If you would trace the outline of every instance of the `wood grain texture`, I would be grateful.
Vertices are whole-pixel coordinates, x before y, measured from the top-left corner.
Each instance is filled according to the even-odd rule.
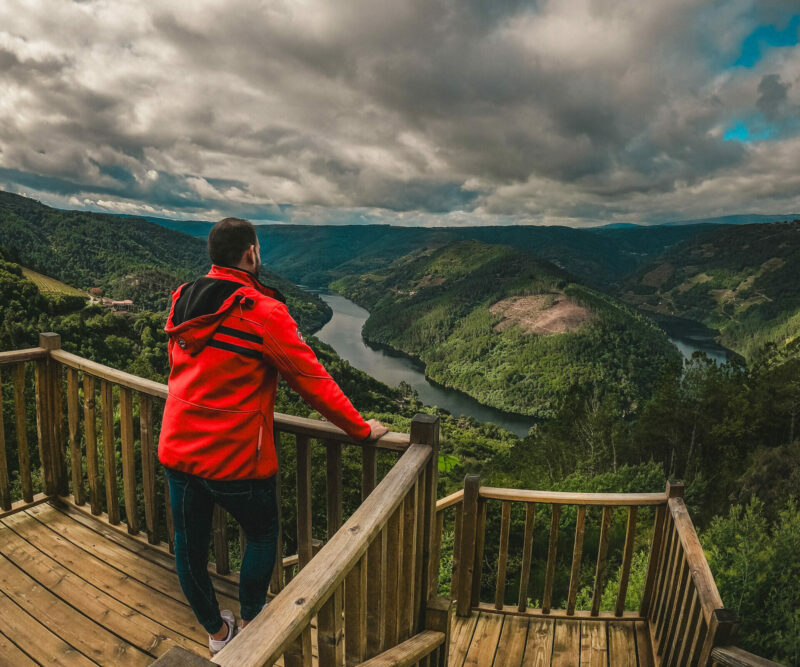
[[[601,621],[582,621],[580,624],[581,640],[580,655],[580,665],[583,667],[606,667],[608,659],[607,627],[605,622]]]
[[[551,664],[554,667],[574,667],[580,664],[581,636],[580,624],[570,620],[554,620],[555,625],[553,639],[553,646]]]
[[[25,368],[24,363],[17,363],[14,367],[14,388],[15,420],[17,440],[17,448],[20,480],[23,498],[26,502],[31,502],[33,498],[30,458],[27,431],[25,388]],[[37,410],[40,403],[37,399]]]
[[[553,504],[552,508],[548,549],[548,555],[545,578],[544,589],[542,600],[542,613],[546,614],[549,613],[551,606],[551,600],[554,582],[555,567],[556,563],[558,539],[561,505]]]
[[[114,425],[113,387],[110,382],[103,380],[101,384],[101,399],[103,442],[105,490],[106,494],[106,510],[110,523],[115,525],[120,523],[116,463]]]
[[[464,662],[464,667],[481,667],[493,664],[501,634],[504,618],[503,614],[487,613],[481,612]]]
[[[579,582],[585,524],[586,510],[586,506],[581,505],[577,509],[575,534],[573,546],[573,553],[567,603],[567,615],[574,615],[577,592]]]
[[[525,649],[524,662],[525,667],[545,667],[551,664],[553,653],[554,634],[555,622],[549,619],[530,619]]]
[[[92,514],[98,515],[102,512],[101,487],[98,457],[96,426],[96,392],[95,377],[84,373],[83,380],[84,399],[83,401],[85,448],[87,464],[87,477],[89,489],[89,497]]]

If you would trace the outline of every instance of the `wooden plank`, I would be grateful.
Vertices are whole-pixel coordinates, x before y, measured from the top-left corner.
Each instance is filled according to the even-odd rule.
[[[556,561],[559,526],[560,522],[560,513],[561,505],[552,505],[551,521],[549,537],[548,556],[542,602],[542,613],[546,614],[550,611]]]
[[[636,648],[635,629],[634,624],[615,621],[608,623],[607,627],[608,637],[608,664],[617,667],[638,667]]]
[[[623,559],[621,569],[619,589],[615,609],[616,616],[621,616],[624,610],[628,585],[634,545],[638,510],[637,506],[630,506],[628,509],[625,544],[623,552]]]
[[[41,477],[45,493],[53,495],[57,492],[52,458],[53,448],[52,417],[52,392],[50,386],[50,377],[48,359],[39,359],[35,365],[35,391],[37,438],[41,468]]]
[[[0,561],[0,589],[18,605],[36,618],[67,643],[100,664],[129,665],[146,665],[153,660],[148,654],[126,643],[61,600],[36,582],[23,571],[3,557]]]
[[[413,599],[414,605],[410,628],[410,632],[412,636],[423,629],[421,621],[424,617],[427,600],[427,580],[423,588],[423,576],[427,576],[428,559],[430,558],[430,546],[426,541],[426,537],[430,541],[432,531],[429,526],[426,533],[425,520],[433,518],[433,512],[426,506],[427,498],[427,477],[428,469],[426,465],[420,472],[417,488],[415,513],[416,531],[415,543],[414,588]]]
[[[165,519],[169,553],[174,554],[174,528],[169,481],[166,474],[164,474],[164,493]],[[280,554],[280,550],[276,553]]]
[[[21,521],[15,523],[5,522],[16,532],[49,556],[85,580],[107,592],[132,602],[148,616],[151,609],[156,613],[151,617],[160,622],[174,617],[174,627],[187,637],[203,636],[203,630],[188,607],[175,572],[138,556],[108,539],[76,523],[53,508],[44,507],[27,511],[28,518],[35,519],[32,523]],[[224,608],[238,609],[237,599],[221,591],[217,591],[218,600]]]
[[[123,481],[123,487],[125,503],[126,522],[128,527],[128,532],[133,535],[139,533],[139,524],[136,503],[136,482],[135,459],[133,425],[132,394],[131,389],[120,387],[120,420]]]
[[[691,570],[693,583],[698,592],[698,597],[703,609],[704,617],[708,620],[714,611],[724,607],[712,574],[709,567],[684,501],[680,496],[669,499],[668,506],[680,540],[682,548]]]
[[[582,557],[583,542],[585,526],[586,506],[582,505],[577,508],[575,535],[573,547],[573,555],[571,569],[567,603],[567,615],[573,615],[575,610],[577,592],[580,576],[580,568]]]
[[[383,579],[383,590],[382,595],[387,610],[398,610],[400,595],[400,584],[402,561],[401,545],[402,529],[402,516],[405,504],[401,503],[388,521],[385,530],[387,537],[387,550],[386,575]],[[387,612],[383,618],[384,623],[383,634],[383,648],[395,646],[398,642],[399,623],[398,625],[399,614]]]
[[[554,634],[555,621],[548,619],[538,618],[540,619],[530,619],[523,664],[527,667],[546,667],[550,665],[553,652]]]
[[[634,505],[641,506],[662,504],[667,501],[667,495],[663,493],[580,493],[543,491],[499,488],[480,486],[480,494],[482,498],[508,501],[541,503],[550,504],[617,506],[627,506]]]
[[[434,538],[432,545],[429,573],[429,597],[438,595],[440,587],[441,549],[441,540],[444,528],[444,511],[435,513]]]
[[[398,609],[398,641],[403,642],[411,636],[411,627],[413,622],[414,590],[416,560],[415,556],[417,547],[416,536],[416,530],[417,482],[404,499],[404,507],[401,546],[402,554]]]
[[[449,667],[463,667],[466,656],[471,644],[480,613],[475,612],[465,617],[455,616],[453,619],[453,629],[450,647],[449,660]]]
[[[111,524],[115,525],[120,523],[116,466],[114,426],[113,386],[104,379],[101,383],[101,399],[104,464],[104,469],[106,500],[106,510]]]
[[[50,360],[48,365],[51,379],[52,399],[52,411],[51,415],[52,425],[52,458],[54,465],[56,488],[59,494],[64,495],[68,494],[68,487],[65,450],[67,444],[63,436],[64,411],[63,406],[63,377],[62,366]]]
[[[366,601],[367,588],[366,584],[367,566],[366,559],[362,558],[354,566],[345,578],[345,664],[349,666],[359,664],[364,661],[366,650]]]
[[[49,501],[52,497],[42,493],[36,494],[31,502],[27,502],[23,499],[17,501],[12,503],[10,509],[0,511],[0,519],[19,513],[35,506]]]
[[[306,436],[297,436],[297,470],[296,479],[298,554],[299,560],[299,566],[301,570],[310,562],[313,556],[312,545],[311,478],[311,450],[310,439]]]
[[[457,606],[457,614],[462,617],[468,615],[471,607],[472,583],[475,566],[475,555],[477,538],[479,478],[473,474],[465,477],[464,497],[462,508],[462,515],[459,551],[458,588],[456,592]]]
[[[526,503],[526,514],[523,543],[523,553],[521,566],[519,592],[518,605],[518,611],[523,612],[527,609],[529,580],[530,575],[533,537],[533,531],[535,519],[535,509],[536,507],[534,503]]]
[[[639,667],[655,667],[655,662],[652,647],[650,630],[646,621],[637,621],[634,625],[636,640],[637,659]]]
[[[7,510],[11,509],[12,503],[10,489],[5,439],[5,431],[2,401],[0,400],[0,508]],[[2,396],[2,376],[0,373],[0,399]]]
[[[495,597],[495,605],[497,609],[502,609],[504,603],[506,580],[506,568],[507,564],[511,503],[507,501],[502,502],[500,541],[499,546],[496,590]]]
[[[387,558],[386,550],[387,546],[386,531],[382,530],[378,537],[374,540],[368,549],[366,559],[366,567],[367,571],[366,580],[366,609],[365,618],[368,622],[366,624],[366,658],[372,658],[383,651],[382,633],[384,627],[383,614],[387,613],[382,599],[383,587]]]
[[[11,600],[7,595],[0,591],[0,614],[3,619],[3,631],[12,635],[19,644],[25,647],[28,654],[37,664],[58,665],[69,667],[89,667],[96,664],[60,638],[38,620],[35,614],[30,614]]]
[[[639,612],[643,615],[648,615],[656,581],[656,576],[664,542],[664,524],[666,513],[666,505],[661,505],[657,508],[655,516],[649,556],[647,573]]]
[[[551,663],[552,667],[574,667],[580,664],[581,635],[580,628],[581,624],[571,620],[563,620],[559,619],[554,621],[555,625],[554,631],[553,648]]]
[[[12,665],[16,667],[36,667],[37,663],[13,643],[4,634],[0,633],[0,655],[5,662],[5,664]],[[16,637],[18,641],[21,641],[20,637]]]
[[[19,472],[23,498],[27,502],[31,502],[33,498],[33,493],[29,449],[27,434],[27,427],[25,397],[25,367],[23,363],[17,363],[14,367],[14,387],[15,407],[16,429]]]
[[[664,628],[659,644],[659,653],[664,656],[664,664],[670,664],[670,655],[675,645],[675,634],[682,610],[685,608],[686,599],[690,597],[687,593],[688,580],[690,580],[691,575],[685,558],[681,557],[678,567],[677,589],[672,601],[671,607],[668,611],[667,619]]]
[[[607,553],[612,517],[612,508],[609,506],[604,506],[602,511],[601,528],[596,565],[591,613],[594,616],[598,615],[603,587],[606,564]]]
[[[361,663],[362,667],[396,667],[400,665],[428,664],[428,656],[445,641],[444,633],[432,631],[422,631],[403,643],[365,662]]]
[[[228,541],[227,518],[227,513],[225,509],[219,505],[215,505],[213,511],[212,519],[213,535],[213,541],[215,560],[215,568],[218,574],[228,574],[230,571]]]
[[[83,516],[79,511],[65,512],[47,505],[27,510],[29,514],[76,546],[101,559],[116,569],[158,591],[170,596],[182,603],[186,601],[176,577],[174,560],[155,551],[146,543],[132,543],[126,532],[118,532],[90,516]],[[237,608],[238,587],[212,574],[212,581],[221,605],[235,605],[231,609]]]
[[[463,500],[464,491],[463,488],[443,498],[436,501],[436,509],[438,513],[445,509],[462,502]]]
[[[457,599],[459,589],[460,591],[459,576],[462,567],[460,563],[461,538],[462,528],[463,504],[455,505],[454,528],[453,553],[453,563],[451,573],[450,599]]]
[[[343,588],[339,587],[322,607],[318,615],[318,650],[320,667],[338,667],[344,664],[344,632],[342,620],[343,598]]]
[[[680,641],[680,645],[675,655],[675,662],[679,665],[691,663],[692,649],[693,641],[696,637],[700,621],[701,610],[697,597],[696,589],[691,588],[691,600],[688,612],[687,611],[686,622]]]
[[[84,402],[84,430],[87,467],[87,475],[89,490],[89,497],[92,514],[99,515],[102,511],[100,488],[100,476],[98,458],[96,428],[96,402],[95,381],[94,377],[88,374],[83,375]]]
[[[366,498],[374,489],[377,482],[377,448],[369,443],[362,445],[362,503]]]
[[[327,502],[327,519],[328,539],[331,539],[341,526],[342,522],[342,504],[343,500],[342,479],[342,445],[338,442],[326,442],[326,468]]]
[[[667,582],[668,571],[675,548],[677,539],[671,517],[667,516],[664,523],[664,532],[662,552],[660,556],[653,591],[653,596],[647,616],[654,627],[659,617],[663,611],[668,581]]]
[[[281,477],[282,468],[281,463],[282,458],[281,451],[282,447],[281,442],[281,435],[278,429],[273,424],[273,440],[278,468],[276,475],[276,498],[278,521],[278,533],[276,543],[276,563],[273,569],[270,584],[270,590],[275,596],[284,588],[284,569],[281,564],[283,555],[282,498],[281,490],[282,486]]]
[[[471,605],[473,607],[477,606],[480,602],[480,597],[482,577],[484,552],[485,534],[485,529],[487,510],[487,504],[485,500],[479,498],[478,505],[478,515],[477,519],[474,564],[474,569],[472,578]]]
[[[113,589],[105,591],[91,584],[62,565],[52,557],[40,551],[31,543],[12,530],[20,526],[20,522],[37,523],[29,517],[17,516],[5,525],[0,525],[0,537],[3,541],[3,555],[52,593],[91,619],[102,620],[102,626],[152,656],[160,656],[176,644],[195,651],[204,650],[204,645],[179,633],[147,616],[141,608],[151,610],[153,606],[140,598],[132,600],[121,595]],[[49,532],[46,528],[42,527],[36,533]],[[122,602],[114,596],[124,597]]]
[[[501,633],[493,663],[499,667],[521,667],[525,651],[528,632],[529,619],[521,616],[505,616]]]
[[[540,608],[529,608],[524,612],[519,612],[516,605],[505,605],[501,611],[503,614],[524,616],[532,618],[548,618],[570,620],[617,620],[627,622],[639,621],[647,619],[639,615],[637,611],[628,611],[624,612],[622,617],[616,617],[613,611],[602,611],[596,616],[592,616],[590,610],[576,610],[573,615],[568,615],[565,609],[552,609],[545,615]],[[494,603],[486,603],[482,602],[476,608],[483,612],[498,613],[494,606]]]
[[[753,654],[733,645],[713,648],[712,655],[713,664],[725,665],[727,667],[780,667],[779,663],[764,658]]]
[[[665,579],[665,591],[662,599],[663,603],[659,611],[660,611],[652,626],[654,631],[654,635],[659,641],[653,645],[658,655],[662,655],[663,644],[662,640],[666,633],[666,628],[669,616],[673,607],[678,585],[679,570],[683,559],[683,555],[680,541],[677,536],[677,531],[673,529],[675,534],[673,542],[673,548]]]
[[[580,656],[580,665],[588,667],[605,667],[608,663],[608,649],[606,623],[603,621],[581,621],[580,626],[581,639]]]
[[[77,505],[83,505],[85,501],[85,496],[83,484],[82,461],[82,456],[80,448],[79,429],[79,407],[78,384],[78,374],[75,369],[67,368],[67,399],[70,463],[72,483],[72,493]]]
[[[159,542],[157,531],[156,487],[155,458],[152,407],[152,399],[149,395],[140,393],[139,399],[142,481],[145,516],[145,524],[148,540],[152,545]]]
[[[464,662],[464,667],[482,667],[493,664],[503,625],[504,615],[492,613],[481,613],[473,635],[471,643]]]
[[[48,350],[41,347],[35,347],[16,350],[0,351],[0,365],[16,364],[17,363],[39,359],[48,356]]]

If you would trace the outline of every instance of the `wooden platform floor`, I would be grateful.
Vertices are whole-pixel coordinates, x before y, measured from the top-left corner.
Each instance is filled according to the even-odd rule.
[[[0,665],[146,665],[175,645],[208,656],[207,633],[198,623],[183,597],[171,558],[115,531],[107,525],[72,508],[57,509],[48,503],[5,518],[0,525]],[[239,612],[236,587],[230,581],[218,580],[215,585],[220,606]]]
[[[544,667],[549,665],[561,667],[593,666],[602,667],[653,667],[648,627],[644,622],[593,620],[546,619],[480,611],[467,618],[454,617],[451,633],[450,667],[476,666],[481,667]]]

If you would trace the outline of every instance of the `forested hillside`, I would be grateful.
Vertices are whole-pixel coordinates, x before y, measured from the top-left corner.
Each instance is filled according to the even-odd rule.
[[[399,350],[423,361],[428,376],[440,384],[466,392],[483,403],[506,411],[551,418],[559,412],[567,396],[577,392],[587,395],[612,391],[623,404],[631,404],[648,395],[663,368],[679,366],[678,354],[665,335],[646,318],[608,296],[574,282],[566,272],[511,248],[466,241],[441,248],[415,252],[395,262],[387,270],[343,278],[331,286],[371,311],[363,332],[367,341]]]
[[[697,321],[720,332],[722,343],[751,359],[766,342],[786,344],[800,333],[800,230],[800,220],[788,222],[718,228],[676,246],[654,262],[640,269],[625,283],[624,298],[644,310],[673,315]]]
[[[0,191],[0,252],[4,258],[85,291],[92,287],[102,287],[107,295],[117,299],[131,298],[138,308],[159,311],[167,308],[172,290],[182,283],[205,274],[210,266],[205,240],[189,236],[142,219],[54,209],[27,198]],[[314,331],[330,318],[330,309],[318,296],[300,289],[271,271],[262,271],[261,281],[277,288],[286,296],[292,311],[306,330]]]

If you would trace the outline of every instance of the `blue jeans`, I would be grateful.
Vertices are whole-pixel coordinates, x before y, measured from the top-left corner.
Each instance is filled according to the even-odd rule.
[[[182,589],[199,622],[210,635],[220,630],[222,623],[217,600],[207,568],[214,503],[226,509],[240,524],[246,536],[246,547],[240,571],[239,594],[242,620],[251,621],[264,606],[269,582],[275,562],[278,525],[276,494],[276,476],[257,480],[221,481],[206,479],[172,469],[166,468],[173,519],[176,568]]]

